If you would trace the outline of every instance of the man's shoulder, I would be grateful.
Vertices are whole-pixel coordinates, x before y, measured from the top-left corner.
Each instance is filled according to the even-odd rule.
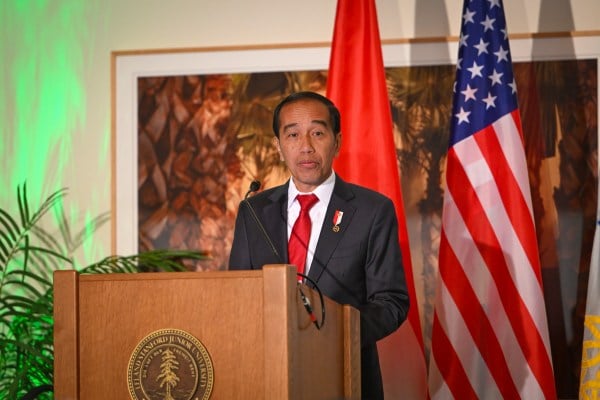
[[[391,202],[392,200],[385,195],[379,192],[364,186],[354,183],[339,180],[340,189],[341,189],[349,194],[351,194],[357,198],[366,199],[373,202]]]
[[[287,185],[285,184],[280,185],[265,189],[255,194],[247,199],[253,204],[263,204],[277,201],[281,199],[287,192]]]

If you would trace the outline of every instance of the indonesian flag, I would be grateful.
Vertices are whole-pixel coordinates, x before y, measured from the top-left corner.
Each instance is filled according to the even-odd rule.
[[[522,131],[502,0],[465,0],[459,49],[446,173],[447,188],[444,197],[439,263],[439,274],[432,332],[432,346],[429,370],[430,394],[433,399],[556,399],[538,250]]]
[[[399,235],[404,267],[411,304],[407,322],[396,332],[378,343],[386,398],[427,399],[427,387],[426,368],[418,305],[414,284],[409,244],[402,198],[390,107],[387,90],[375,4],[375,0],[338,0],[337,9],[327,85],[327,95],[341,111],[343,142],[340,153],[334,163],[334,169],[345,179],[370,188],[388,196],[394,202],[399,222]]]

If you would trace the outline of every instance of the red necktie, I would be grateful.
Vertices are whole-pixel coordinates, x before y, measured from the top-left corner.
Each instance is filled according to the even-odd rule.
[[[298,195],[296,198],[300,204],[301,208],[300,213],[293,227],[288,244],[289,263],[296,266],[299,273],[304,273],[311,230],[311,220],[309,214],[309,212],[312,207],[318,200],[317,196],[313,194],[309,194],[305,195]],[[298,280],[302,280],[300,276]]]

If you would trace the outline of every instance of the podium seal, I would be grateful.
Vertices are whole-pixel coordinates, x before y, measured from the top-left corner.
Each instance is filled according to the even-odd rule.
[[[206,349],[200,341],[187,332],[175,329],[163,329],[151,333],[140,341],[130,356],[127,374],[129,392],[133,400],[206,400],[210,398],[214,382],[214,374],[212,362]]]

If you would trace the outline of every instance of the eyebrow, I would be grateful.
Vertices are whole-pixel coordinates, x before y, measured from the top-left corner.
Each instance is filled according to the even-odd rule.
[[[328,124],[327,121],[318,119],[316,120],[312,120],[311,123],[314,124],[320,125],[326,128],[328,128]],[[288,129],[294,127],[298,125],[298,123],[292,123],[283,126],[283,130],[284,132]]]

